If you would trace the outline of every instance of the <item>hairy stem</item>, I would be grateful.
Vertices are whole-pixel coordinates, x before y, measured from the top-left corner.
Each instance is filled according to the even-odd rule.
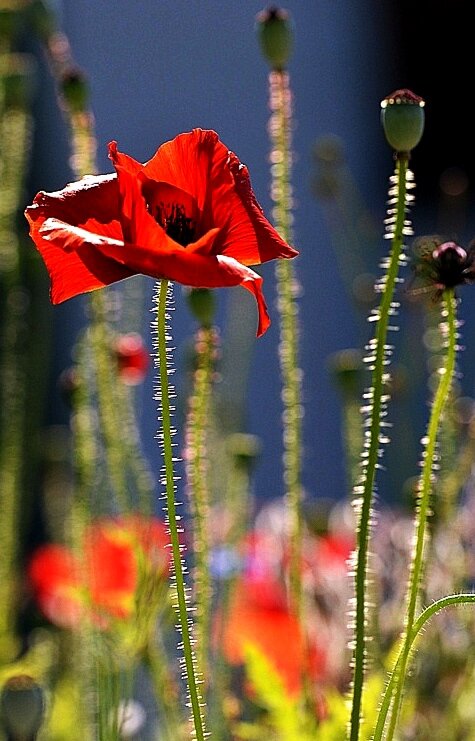
[[[411,632],[408,639],[409,643],[409,651],[412,650],[414,642],[421,632],[426,622],[443,609],[456,605],[471,604],[475,604],[475,594],[468,593],[464,594],[451,595],[441,598],[425,609],[415,621]],[[399,673],[404,650],[406,650],[404,644],[401,648],[392,673],[387,684],[379,712],[374,734],[372,738],[375,741],[382,741],[385,723],[389,710],[397,677]]]
[[[291,261],[277,260],[275,269],[277,279],[278,307],[280,318],[280,341],[279,350],[282,384],[283,414],[284,480],[290,523],[290,558],[289,571],[290,593],[295,613],[301,617],[302,606],[301,561],[301,542],[302,538],[301,489],[301,371],[298,365],[298,312],[296,300],[298,286]],[[276,229],[286,241],[291,242],[292,206],[292,197],[290,181],[291,157],[291,93],[288,74],[285,70],[272,70],[269,75],[270,105],[271,113],[269,127],[272,149],[270,157],[272,164],[272,175],[271,192],[275,205],[273,212]]]
[[[426,533],[429,514],[430,502],[434,479],[434,468],[439,430],[443,414],[450,392],[456,364],[457,335],[456,302],[453,289],[445,289],[443,296],[443,309],[442,314],[446,321],[441,327],[447,341],[446,363],[439,369],[440,377],[433,404],[426,436],[423,441],[425,447],[422,460],[422,469],[418,486],[419,498],[415,526],[415,539],[407,599],[407,612],[402,642],[403,648],[396,675],[396,682],[393,705],[387,739],[391,741],[396,728],[411,645],[411,639],[424,564],[424,554],[427,537]]]
[[[207,671],[209,627],[210,625],[210,604],[212,589],[209,567],[209,536],[208,532],[209,506],[209,463],[207,455],[208,423],[210,412],[210,402],[213,371],[213,359],[215,347],[215,331],[209,327],[203,327],[198,330],[195,342],[196,364],[193,389],[190,397],[187,423],[186,446],[186,466],[189,497],[194,529],[193,537],[194,547],[194,587],[196,606],[195,630],[197,637],[198,666],[206,675]]]
[[[355,626],[353,664],[353,687],[350,726],[350,741],[358,741],[359,734],[366,659],[367,591],[368,558],[372,508],[377,467],[380,455],[382,419],[388,398],[387,387],[389,378],[386,369],[388,362],[387,334],[390,327],[390,318],[395,312],[396,307],[393,300],[404,243],[404,235],[408,233],[408,226],[405,220],[408,196],[407,191],[409,175],[407,154],[398,154],[396,158],[396,170],[392,180],[394,186],[390,191],[391,198],[389,202],[391,206],[390,225],[385,236],[391,239],[391,253],[386,266],[387,270],[377,288],[383,292],[379,308],[371,318],[377,320],[375,338],[369,342],[367,361],[372,369],[372,387],[366,395],[368,399],[369,425],[365,433],[363,460],[364,469],[361,481],[355,488],[356,503],[360,510],[357,546],[355,584]]]
[[[204,741],[205,737],[201,698],[198,690],[191,634],[192,622],[188,615],[188,605],[189,597],[184,578],[184,567],[182,557],[182,548],[180,544],[175,499],[175,481],[172,436],[170,396],[168,380],[169,368],[167,348],[166,303],[169,281],[164,279],[160,281],[156,297],[158,310],[156,343],[160,390],[159,395],[162,431],[160,436],[164,461],[164,479],[168,521],[170,533],[174,572],[174,584],[176,591],[176,608],[179,619],[182,638],[183,655],[195,734],[197,741]]]

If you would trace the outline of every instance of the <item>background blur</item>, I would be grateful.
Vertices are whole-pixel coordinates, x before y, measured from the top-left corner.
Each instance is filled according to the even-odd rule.
[[[336,351],[350,347],[362,348],[371,328],[364,321],[368,306],[355,305],[355,286],[345,282],[345,267],[351,266],[357,251],[375,270],[388,245],[382,239],[388,177],[393,169],[392,155],[384,139],[379,119],[381,99],[398,87],[408,87],[426,99],[427,130],[411,161],[418,185],[412,214],[416,234],[445,231],[465,244],[473,235],[473,140],[467,107],[470,34],[467,2],[414,3],[331,0],[290,0],[285,4],[295,23],[295,49],[288,68],[294,95],[294,133],[295,245],[301,252],[294,265],[300,283],[301,351],[305,415],[303,481],[308,497],[339,499],[347,493],[341,433],[341,400],[329,369],[329,360]],[[122,150],[145,162],[162,142],[194,127],[213,128],[250,169],[253,187],[266,213],[270,215],[267,121],[267,66],[260,53],[254,30],[255,15],[266,6],[250,0],[239,2],[130,0],[67,0],[57,5],[76,60],[89,77],[98,141],[99,172],[111,172],[106,143],[115,138]],[[282,495],[279,367],[277,353],[278,331],[272,263],[262,267],[265,293],[274,322],[260,341],[249,340],[250,354],[242,429],[259,436],[262,448],[255,470],[254,489],[257,501]],[[29,183],[28,203],[39,189],[56,190],[71,179],[66,131],[40,49],[32,48],[38,59],[33,162]],[[71,351],[87,302],[80,297],[53,309],[55,355],[50,374],[49,423],[64,424],[69,416],[57,387],[58,375],[71,363]],[[338,208],[315,192],[315,144],[331,133],[343,148],[345,160],[338,173],[343,182],[341,205],[351,217],[342,234],[338,232]],[[419,393],[420,426],[405,427],[404,405],[415,403],[402,384],[390,416],[401,424],[411,469],[415,475],[428,395]],[[186,383],[183,370],[187,344],[195,326],[178,285],[173,323],[177,390]],[[155,471],[161,465],[154,436],[157,426],[152,372],[140,395],[143,443]],[[251,339],[255,331],[255,309],[245,290],[235,289],[219,292],[219,322],[224,339],[235,304],[243,305],[249,326],[243,331]],[[420,337],[406,354],[408,364],[400,378],[416,375]],[[398,497],[403,483],[396,476],[379,486],[382,498]],[[467,352],[461,359],[466,393],[473,393],[473,365]],[[463,330],[465,344],[471,346],[475,328],[467,321]],[[150,344],[148,312],[143,319],[143,335]],[[470,306],[463,304],[462,315],[474,316]],[[153,281],[146,280],[150,297]]]

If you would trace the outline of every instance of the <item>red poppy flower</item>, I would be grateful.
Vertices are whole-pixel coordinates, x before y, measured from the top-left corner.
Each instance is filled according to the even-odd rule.
[[[139,273],[156,278],[166,278],[192,287],[211,288],[241,285],[255,295],[259,312],[258,336],[266,330],[270,322],[261,288],[262,278],[249,267],[276,258],[290,258],[299,253],[283,241],[265,217],[251,187],[248,170],[220,140],[214,131],[195,129],[161,145],[150,161],[143,165],[129,156],[119,152],[115,141],[109,143],[109,155],[116,170],[114,175],[89,176],[54,193],[40,192],[25,213],[30,223],[30,233],[45,262],[51,278],[51,298],[53,303],[59,303],[79,294],[91,291]]]
[[[81,602],[80,585],[80,566],[70,551],[64,546],[53,544],[47,544],[37,549],[30,562],[28,570],[29,581],[40,609],[51,622],[62,627],[73,627],[79,623],[83,609]]]
[[[117,358],[119,375],[122,381],[127,385],[136,385],[142,382],[146,375],[149,365],[149,354],[146,349],[143,339],[138,333],[133,332],[117,337],[114,343],[114,348]]]
[[[59,625],[73,627],[89,612],[99,625],[106,626],[106,616],[122,619],[130,617],[135,609],[140,573],[144,571],[163,577],[167,576],[171,558],[166,548],[168,541],[165,524],[156,518],[146,519],[137,514],[115,519],[106,518],[95,523],[85,532],[82,551],[83,559],[75,558],[67,547],[52,544],[41,547],[33,555],[28,572],[30,581],[38,603],[44,614],[53,622]]]
[[[219,619],[223,621],[222,634],[224,655],[231,664],[239,664],[244,661],[247,644],[253,644],[266,656],[282,679],[289,694],[296,694],[302,687],[302,673],[315,679],[323,672],[325,660],[323,647],[306,644],[298,620],[287,608],[284,591],[278,583],[264,579],[256,581],[243,579],[236,586],[228,612]]]

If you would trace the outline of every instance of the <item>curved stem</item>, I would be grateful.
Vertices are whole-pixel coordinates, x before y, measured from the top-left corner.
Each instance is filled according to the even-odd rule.
[[[403,649],[396,676],[396,686],[390,724],[387,739],[391,741],[396,727],[402,698],[402,694],[410,650],[411,640],[424,562],[424,549],[426,541],[426,531],[434,474],[434,465],[439,428],[443,413],[450,391],[456,364],[457,335],[456,302],[453,289],[445,289],[443,296],[443,314],[446,318],[446,323],[443,327],[447,335],[447,351],[445,365],[439,370],[440,378],[434,399],[426,436],[422,468],[419,484],[419,500],[415,526],[415,544],[408,590],[406,623],[403,638]]]
[[[394,209],[395,213],[394,225],[386,236],[391,236],[391,252],[386,273],[380,285],[383,292],[379,310],[373,315],[377,319],[376,334],[369,346],[369,355],[366,359],[372,366],[372,388],[370,392],[370,417],[364,447],[365,469],[361,483],[355,489],[355,494],[362,499],[358,531],[358,544],[355,583],[355,621],[353,690],[350,726],[350,741],[358,741],[359,733],[366,658],[366,634],[367,610],[366,599],[368,556],[371,525],[371,515],[376,472],[380,453],[381,437],[381,421],[386,402],[385,396],[388,379],[385,369],[387,364],[387,336],[390,318],[394,311],[393,299],[403,247],[403,240],[407,230],[405,223],[407,193],[408,161],[408,154],[398,154],[396,160]]]
[[[468,604],[475,603],[475,594],[466,593],[468,594],[451,595],[441,598],[425,609],[414,623],[412,631],[409,638],[409,650],[411,650],[416,639],[420,633],[426,622],[438,612],[445,608],[461,604]],[[374,734],[372,738],[373,741],[380,741],[382,740],[385,723],[390,706],[396,680],[399,673],[404,647],[402,647],[395,664],[394,669],[388,681],[379,712]]]
[[[170,532],[176,594],[176,607],[181,629],[183,654],[196,739],[200,741],[205,741],[204,724],[201,707],[201,698],[198,691],[191,637],[191,620],[188,616],[188,597],[185,585],[181,544],[180,546],[175,500],[175,478],[174,474],[170,398],[168,379],[168,371],[166,319],[166,301],[169,284],[168,280],[160,280],[157,298],[158,307],[157,322],[157,345],[160,391],[159,397],[161,409],[162,441],[164,461],[167,511]]]

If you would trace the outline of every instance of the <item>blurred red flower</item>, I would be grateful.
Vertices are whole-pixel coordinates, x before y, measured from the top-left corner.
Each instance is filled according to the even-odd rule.
[[[225,657],[232,664],[243,664],[247,644],[252,644],[257,647],[273,666],[282,679],[289,694],[296,694],[301,690],[303,677],[318,678],[324,670],[325,654],[322,648],[308,642],[301,631],[297,618],[289,611],[284,590],[278,582],[265,579],[249,580],[244,578],[236,585],[228,612],[222,617],[222,646]]]
[[[129,515],[117,519],[105,518],[94,523],[85,531],[82,543],[82,557],[75,556],[66,546],[50,544],[41,547],[34,553],[29,565],[28,576],[34,594],[40,608],[48,619],[61,626],[74,627],[83,616],[91,616],[101,624],[106,624],[108,618],[128,619],[135,610],[141,576],[145,574],[164,579],[169,572],[170,558],[167,548],[168,538],[164,522],[155,518],[148,519],[138,515]]]
[[[109,155],[116,170],[113,175],[89,176],[54,193],[40,192],[25,212],[30,224],[30,234],[43,258],[51,278],[51,300],[57,303],[139,273],[156,278],[167,278],[191,287],[211,288],[241,285],[255,295],[259,312],[258,336],[266,330],[270,322],[261,288],[262,278],[249,267],[276,258],[290,258],[299,253],[283,241],[265,217],[251,187],[248,170],[220,140],[214,131],[195,129],[162,145],[145,165],[118,151],[116,142],[109,143]]]
[[[142,382],[146,375],[149,364],[149,356],[142,338],[138,333],[133,332],[119,336],[114,343],[114,348],[117,359],[118,365],[119,376],[124,383],[128,385],[136,385]]]

